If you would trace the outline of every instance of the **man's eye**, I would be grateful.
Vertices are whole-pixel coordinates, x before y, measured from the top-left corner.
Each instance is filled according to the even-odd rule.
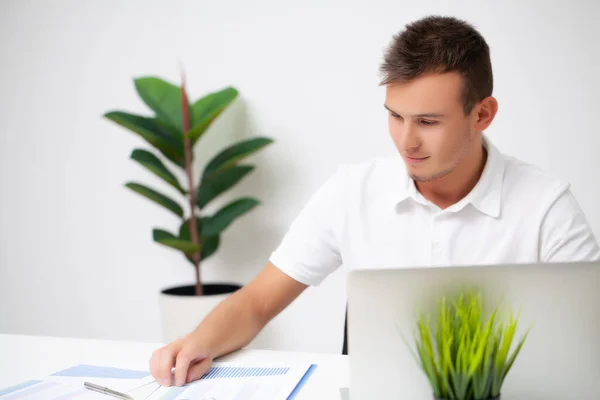
[[[393,113],[391,114],[393,118],[398,119],[402,119],[402,117],[400,115]]]
[[[421,123],[426,126],[430,126],[435,125],[439,122],[438,121],[422,120],[421,119]]]

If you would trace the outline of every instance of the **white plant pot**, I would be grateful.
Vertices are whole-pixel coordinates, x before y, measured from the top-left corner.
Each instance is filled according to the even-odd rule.
[[[202,320],[219,304],[234,292],[241,286],[233,284],[203,284],[204,296],[194,296],[194,286],[183,286],[166,289],[160,292],[159,297],[159,306],[162,329],[163,342],[169,343],[185,336],[195,329]]]

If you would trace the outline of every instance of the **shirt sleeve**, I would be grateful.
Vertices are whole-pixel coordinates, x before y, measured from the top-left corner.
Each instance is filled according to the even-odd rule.
[[[271,255],[270,262],[289,276],[298,281],[307,285],[318,286],[325,278],[342,264],[339,239],[343,210],[343,189],[344,185],[345,169],[340,167],[312,196],[291,225],[280,244]]]
[[[568,187],[568,186],[562,188],[555,200],[550,206],[542,222],[540,239],[541,243],[540,249],[542,262],[563,262],[596,261],[600,259],[600,248],[583,211]]]

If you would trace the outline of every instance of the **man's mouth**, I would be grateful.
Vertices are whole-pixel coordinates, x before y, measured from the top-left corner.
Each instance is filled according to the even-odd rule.
[[[424,161],[430,157],[428,156],[424,157],[420,157],[406,156],[406,160],[411,163],[419,163]]]

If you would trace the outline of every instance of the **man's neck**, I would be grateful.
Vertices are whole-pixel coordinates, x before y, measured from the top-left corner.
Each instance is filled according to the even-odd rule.
[[[453,172],[441,178],[428,182],[415,182],[417,190],[428,200],[442,209],[444,209],[456,203],[469,194],[479,180],[484,169],[487,159],[487,153],[482,143],[477,145]]]

